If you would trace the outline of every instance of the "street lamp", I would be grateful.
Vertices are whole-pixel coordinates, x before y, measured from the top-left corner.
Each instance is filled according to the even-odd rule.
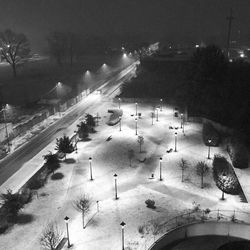
[[[126,224],[126,223],[122,221],[120,225],[121,225],[122,231],[122,250],[126,249],[124,247],[124,228]]]
[[[78,151],[77,146],[77,141],[78,143],[77,136],[78,132],[76,131],[74,131],[75,135],[75,149],[77,154],[77,149]]]
[[[164,100],[160,99],[160,103],[161,103],[160,107],[160,111],[162,111],[162,101]]]
[[[119,108],[120,110],[120,106],[121,98],[118,98],[118,102]]]
[[[177,132],[175,132],[175,152],[177,152]]]
[[[4,122],[6,133],[7,140],[8,150],[10,153],[10,145],[9,136],[7,124],[6,119],[6,109],[8,106],[8,104],[6,104],[4,108],[2,110],[3,114]]]
[[[183,113],[181,113],[181,128],[183,128]]]
[[[154,123],[153,124],[154,121],[154,112],[152,112],[151,114],[152,122],[152,126]]]
[[[119,116],[119,126],[121,132],[121,116]]]
[[[223,187],[222,194],[222,198],[220,199],[225,200],[224,195],[224,191],[225,183],[227,176],[225,172],[223,172],[222,179],[223,185],[222,189]]]
[[[136,101],[135,105],[136,109],[136,117],[137,115],[137,105],[138,105]]]
[[[208,157],[206,158],[211,159],[210,156],[210,149],[211,141],[213,140],[209,139],[208,140]]]
[[[66,224],[67,237],[68,247],[69,249],[71,245],[70,244],[69,233],[68,226],[69,220],[70,218],[66,216],[64,219],[64,220]]]
[[[135,125],[136,133],[135,133],[137,136],[137,128],[138,130],[137,126],[138,128],[137,122],[138,120],[136,116],[135,120],[136,126]]]
[[[59,92],[58,88],[61,87],[61,82],[58,82],[56,85],[56,90],[57,100],[59,100],[58,107],[59,116],[61,116],[60,107],[60,102],[59,95],[58,90]]]
[[[160,181],[164,180],[162,178],[162,158],[161,156],[159,161],[160,167]]]
[[[115,199],[117,200],[118,199],[117,192],[117,176],[118,176],[115,172],[114,176],[115,186]]]
[[[90,180],[92,181],[93,180],[92,173],[92,159],[93,158],[89,157],[89,161],[90,173]]]
[[[156,110],[157,112],[157,116],[156,121],[158,122],[159,121],[158,118],[158,112],[159,108],[157,106]]]

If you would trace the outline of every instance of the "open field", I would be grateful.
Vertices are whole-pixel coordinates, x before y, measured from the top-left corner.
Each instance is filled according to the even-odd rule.
[[[68,95],[73,94],[80,89],[89,88],[88,84],[84,79],[84,75],[87,69],[94,73],[93,77],[97,80],[103,76],[100,68],[104,62],[111,67],[119,67],[123,65],[121,57],[117,56],[98,55],[94,56],[87,56],[73,64],[72,69],[67,63],[62,67],[57,66],[55,63],[47,58],[40,60],[27,62],[27,63],[19,69],[17,78],[13,78],[11,68],[9,65],[4,64],[0,64],[0,92],[2,96],[0,96],[3,101],[15,105],[20,105],[37,101],[42,96],[54,87],[57,82],[61,82],[69,87]]]

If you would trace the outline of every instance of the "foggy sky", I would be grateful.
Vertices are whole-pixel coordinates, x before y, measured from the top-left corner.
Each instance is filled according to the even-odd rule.
[[[226,39],[228,24],[225,17],[229,15],[230,6],[232,7],[235,18],[233,24],[232,35],[233,39],[241,39],[243,43],[250,34],[250,0],[19,0],[18,0],[0,0],[0,30],[10,28],[17,32],[21,32],[25,33],[31,42],[33,49],[39,49],[46,46],[45,36],[52,31],[68,31],[77,32],[85,36],[92,34],[102,36],[106,38],[137,35],[152,41],[165,38],[168,42],[202,41],[200,40],[219,42],[223,44]]]

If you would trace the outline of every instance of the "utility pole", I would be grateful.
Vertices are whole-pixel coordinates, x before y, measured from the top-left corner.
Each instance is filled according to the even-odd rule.
[[[228,20],[228,32],[227,43],[226,54],[229,59],[230,52],[229,54],[230,45],[230,41],[231,33],[232,22],[234,18],[232,14],[232,8],[230,8],[230,17],[229,15],[226,19]]]

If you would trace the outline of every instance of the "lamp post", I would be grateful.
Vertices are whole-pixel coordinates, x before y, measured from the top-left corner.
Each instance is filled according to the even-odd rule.
[[[158,112],[159,108],[156,108],[157,114],[156,121],[158,122],[159,121],[158,118]]]
[[[115,186],[115,199],[117,200],[118,199],[117,190],[117,176],[118,176],[115,172],[114,176]]]
[[[181,113],[181,128],[183,128],[183,113]]]
[[[121,98],[118,98],[118,102],[119,108],[120,110],[120,106]]]
[[[177,152],[177,132],[175,132],[175,152]]]
[[[68,247],[69,249],[71,245],[70,246],[69,232],[68,226],[69,220],[70,218],[66,216],[64,219],[64,220],[66,224],[67,237]]]
[[[89,157],[89,161],[90,173],[90,180],[92,181],[93,180],[92,171],[92,159],[93,158]]]
[[[7,124],[6,119],[6,109],[8,105],[9,104],[6,104],[2,111],[3,111],[4,124],[5,126],[7,140],[8,150],[10,153],[10,145],[9,136]]]
[[[58,110],[59,116],[61,116],[60,107],[60,102],[59,97],[58,88],[61,87],[61,82],[58,82],[56,85],[56,90],[57,100],[59,100],[58,106]]]
[[[162,111],[162,101],[164,100],[160,99],[160,111]]]
[[[210,139],[208,139],[208,154],[207,158],[210,159],[211,159],[210,156],[210,145],[212,140]]]
[[[119,129],[121,132],[121,116],[119,116]]]
[[[137,129],[138,125],[137,124],[138,120],[136,116],[135,121],[136,125],[135,123],[136,127],[135,125],[136,133],[135,133],[137,136],[137,131],[138,127]]]
[[[152,126],[154,123],[154,112],[152,112],[151,114],[152,122]]]
[[[136,117],[137,115],[137,105],[138,105],[136,101],[135,105],[136,111]]]
[[[225,200],[224,195],[224,191],[225,183],[227,176],[225,172],[223,172],[222,179],[223,185],[222,196],[221,200]]]
[[[164,180],[162,178],[162,158],[161,156],[159,161],[160,169],[160,181]]]
[[[74,131],[75,135],[75,145],[76,155],[78,153],[77,150],[78,150],[77,147],[77,133],[78,135],[77,131]]]
[[[122,233],[122,250],[126,249],[124,247],[124,228],[126,224],[126,223],[122,221],[120,225],[121,225]]]

